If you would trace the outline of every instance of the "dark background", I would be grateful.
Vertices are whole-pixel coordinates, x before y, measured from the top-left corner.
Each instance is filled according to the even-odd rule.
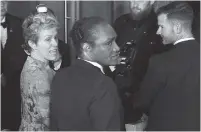
[[[102,17],[112,24],[115,20],[115,19],[121,15],[129,12],[129,2],[127,1],[76,1],[46,1],[10,1],[9,4],[8,8],[8,12],[21,18],[25,18],[31,11],[35,9],[36,5],[41,3],[45,4],[53,10],[58,18],[59,22],[60,22],[61,26],[59,34],[59,38],[64,41],[66,40],[65,35],[66,37],[75,20],[83,17],[90,16],[98,16]],[[200,13],[200,1],[188,1],[189,4],[192,5],[196,15],[199,16],[196,14]],[[156,10],[157,9],[162,5],[164,5],[170,2],[171,1],[156,1],[154,6]],[[66,25],[65,22],[65,15],[73,18],[70,19],[66,19]],[[72,7],[76,4],[75,8]],[[65,34],[65,30],[66,28],[66,32],[66,36]],[[66,11],[65,8],[65,4],[66,6]]]

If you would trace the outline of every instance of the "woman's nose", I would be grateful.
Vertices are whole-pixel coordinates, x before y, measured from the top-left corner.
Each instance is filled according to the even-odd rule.
[[[53,46],[58,46],[58,40],[54,39],[52,43]]]

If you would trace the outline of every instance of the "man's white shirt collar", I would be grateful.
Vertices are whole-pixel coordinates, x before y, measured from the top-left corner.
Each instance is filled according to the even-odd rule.
[[[99,68],[103,74],[105,74],[102,66],[96,62],[89,61],[87,60],[83,60],[85,61],[93,65],[94,65],[94,66]],[[78,59],[81,59],[82,61],[82,59],[78,57]]]
[[[5,22],[5,16],[2,21],[1,19],[1,23]]]
[[[3,28],[3,26],[0,27],[1,31],[1,35],[0,33],[2,47],[5,48],[6,43],[7,41],[8,36],[7,35],[7,28]],[[1,23],[5,22],[5,16],[2,21],[1,22]]]
[[[173,44],[175,45],[181,42],[191,40],[195,40],[195,38],[191,37],[190,38],[186,38],[178,40]]]
[[[59,70],[61,66],[62,60],[55,68],[54,66],[54,70]]]
[[[90,63],[95,66],[99,68],[103,74],[105,74],[103,70],[103,67],[99,64],[96,62],[89,61],[87,60],[83,60]]]

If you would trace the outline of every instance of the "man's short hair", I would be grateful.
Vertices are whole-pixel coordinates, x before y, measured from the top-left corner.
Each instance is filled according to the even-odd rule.
[[[193,20],[193,14],[194,16],[193,10],[189,4],[185,2],[177,1],[178,2],[173,2],[169,4],[158,9],[157,14],[158,15],[162,14],[166,14],[168,19],[171,20],[178,20],[191,25]]]
[[[99,17],[86,17],[84,18],[79,20],[75,22],[75,24],[73,26],[72,30],[70,32],[70,36],[72,39],[74,45],[76,49],[77,55],[81,55],[79,54],[83,52],[82,51],[81,49],[82,43],[87,43],[91,45],[92,47],[94,44],[95,39],[97,36],[97,29],[96,27],[100,25],[107,24],[107,23],[103,18]]]

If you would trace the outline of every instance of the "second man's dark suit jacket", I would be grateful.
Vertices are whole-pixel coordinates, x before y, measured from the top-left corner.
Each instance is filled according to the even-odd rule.
[[[167,52],[152,57],[150,61],[148,70],[138,94],[134,100],[134,104],[133,104],[135,108],[142,108],[143,110],[148,112],[149,116],[147,130],[153,131],[157,130],[164,131],[181,131],[188,130],[186,131],[199,130],[200,128],[200,45],[194,40],[187,41],[181,42],[174,46],[174,48]]]
[[[4,49],[1,49],[1,71],[6,79],[6,85],[1,87],[1,113],[2,117],[1,124],[2,129],[7,129],[15,131],[17,131],[21,121],[21,103],[20,82],[20,74],[27,56],[26,55],[22,47],[21,46],[24,42],[23,36],[22,33],[22,20],[14,16],[7,13],[5,17],[5,18],[7,25],[7,41],[5,45]]]
[[[95,130],[93,131],[104,130],[102,131],[112,130],[116,131],[121,130],[123,116],[121,103],[118,95],[116,86],[112,80],[112,79],[104,75],[100,70],[100,69],[85,61],[81,60],[75,60],[73,64],[69,68],[64,68],[57,72],[53,80],[52,85],[51,108],[51,124],[50,126],[51,130],[63,130],[68,131],[73,130],[80,131],[84,131]]]

